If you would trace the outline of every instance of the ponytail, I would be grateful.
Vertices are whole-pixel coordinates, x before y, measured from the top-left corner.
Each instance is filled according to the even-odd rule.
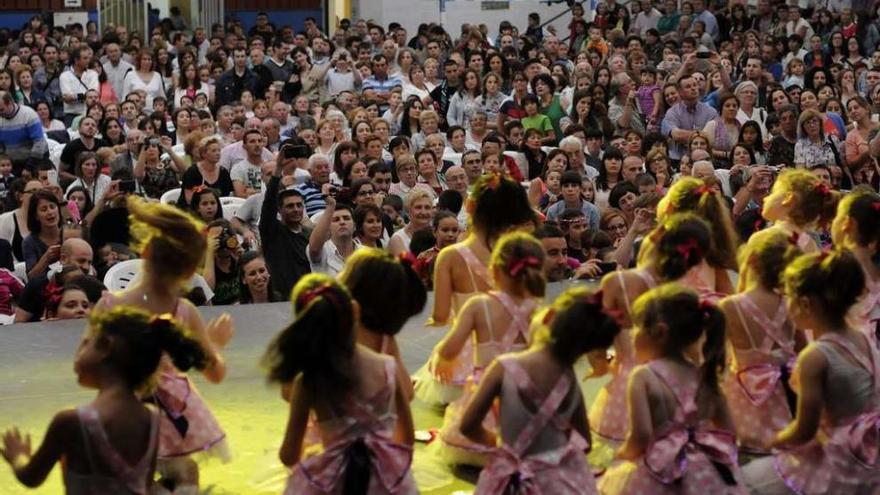
[[[712,247],[711,229],[705,221],[693,213],[680,213],[667,218],[660,227],[661,236],[657,248],[657,263],[659,274],[664,281],[673,281],[679,279],[685,275],[689,269],[701,263]]]
[[[703,300],[700,305],[703,315],[705,340],[702,347],[703,361],[701,368],[701,384],[704,389],[715,394],[720,394],[719,385],[719,376],[724,372],[725,364],[725,321],[723,313],[713,304]]]
[[[112,337],[116,347],[112,352],[115,363],[132,388],[136,390],[144,388],[156,370],[163,352],[168,353],[176,367],[182,371],[193,369],[204,369],[207,364],[207,354],[198,341],[191,338],[170,315],[153,315],[131,306],[117,306],[107,311],[99,312],[93,311],[90,320],[93,337],[98,339]]]
[[[342,495],[367,495],[371,475],[371,470],[372,464],[370,451],[363,439],[358,439],[348,448],[345,454],[348,461],[344,476]]]
[[[498,268],[533,297],[543,297],[546,289],[546,280],[543,268],[545,255],[542,244],[530,234],[519,232],[507,233],[500,238],[493,251],[490,262],[492,266]]]
[[[262,360],[268,371],[269,382],[289,383],[302,372],[304,388],[313,393],[338,395],[347,392],[356,382],[352,367],[355,346],[354,335],[354,319],[351,298],[347,290],[333,279],[323,274],[311,274],[302,278],[293,289],[292,298],[294,321],[281,331],[270,344]]]

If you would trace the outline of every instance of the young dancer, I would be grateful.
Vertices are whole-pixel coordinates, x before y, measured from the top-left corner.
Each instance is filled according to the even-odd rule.
[[[677,284],[667,284],[644,293],[634,303],[635,347],[641,361],[648,363],[634,368],[626,391],[631,426],[626,440],[618,452],[618,458],[626,461],[609,469],[599,481],[599,491],[603,494],[746,494],[738,467],[734,428],[717,380],[724,367],[724,316],[714,305],[701,299],[696,292]],[[692,348],[700,344],[702,357],[699,365],[690,357]]]
[[[133,306],[154,314],[171,314],[206,351],[206,364],[202,372],[209,382],[218,383],[224,379],[226,368],[220,352],[234,333],[231,318],[226,314],[205,325],[195,306],[181,296],[184,283],[189,280],[201,264],[207,250],[207,240],[204,226],[190,215],[174,206],[129,199],[127,204],[135,250],[141,253],[143,264],[140,279],[122,292],[105,294],[93,311],[100,313],[119,305]],[[224,433],[193,383],[166,358],[160,362],[160,373],[156,392],[150,400],[155,402],[162,412],[161,417],[157,468],[162,476],[162,483],[171,493],[182,494],[198,493],[198,467],[190,456],[197,453],[214,455],[225,461],[230,459]]]
[[[458,356],[467,341],[474,342],[473,374],[463,396],[447,407],[440,435],[443,446],[443,457],[452,464],[481,465],[485,464],[485,449],[477,448],[461,434],[459,426],[461,415],[473,391],[470,384],[478,385],[485,368],[498,356],[512,351],[525,349],[528,345],[531,316],[544,294],[546,282],[543,271],[545,255],[542,244],[527,233],[510,233],[501,237],[495,246],[490,262],[493,290],[470,298],[458,314],[451,330],[436,347],[434,369],[440,380],[446,384],[452,378]],[[487,422],[486,426],[495,433],[497,426],[494,415]]]
[[[873,340],[880,341],[880,282],[880,269],[877,264],[877,255],[880,248],[880,195],[867,191],[855,191],[844,196],[839,205],[837,215],[832,223],[831,230],[834,245],[850,251],[859,262],[865,274],[866,293],[853,309],[853,315]]]
[[[602,281],[603,304],[609,313],[619,315],[623,329],[614,340],[614,354],[610,367],[605,352],[600,351],[588,356],[593,367],[592,376],[600,376],[608,372],[612,374],[611,380],[605,385],[589,409],[590,423],[595,434],[590,455],[591,464],[600,468],[607,468],[614,460],[615,451],[625,439],[629,426],[629,418],[625,400],[628,380],[631,372],[637,363],[630,330],[633,325],[633,302],[642,294],[662,283],[681,280],[691,271],[705,268],[708,262],[706,258],[712,249],[711,230],[707,223],[691,212],[665,217],[665,222],[657,227],[647,238],[653,246],[651,258],[644,258],[640,266],[634,269],[614,272],[606,276]]]
[[[797,412],[793,421],[775,436],[769,447],[778,449],[776,455],[756,460],[744,467],[745,480],[753,494],[848,494],[877,493],[880,488],[880,464],[875,454],[880,446],[877,435],[880,420],[878,371],[880,356],[868,337],[859,329],[849,324],[845,318],[865,290],[865,279],[862,266],[850,252],[838,251],[807,254],[798,258],[785,269],[783,281],[790,314],[795,326],[812,330],[814,340],[798,356],[792,382],[798,395]]]
[[[360,314],[360,306],[341,284],[323,274],[310,274],[300,280],[294,288],[292,298],[294,321],[271,342],[264,358],[270,381],[292,385],[289,417],[286,434],[279,453],[282,463],[294,469],[285,492],[291,494],[356,493],[367,494],[410,494],[418,492],[409,469],[412,456],[413,430],[411,414],[396,367],[394,358],[377,353],[355,341],[355,331]],[[316,415],[325,451],[301,461],[303,441],[311,411]],[[403,426],[396,429],[400,436],[395,440],[394,435],[398,419]]]
[[[488,368],[477,390],[462,416],[461,431],[474,441],[495,447],[495,434],[483,428],[484,422],[497,397],[500,401],[500,435],[503,445],[493,450],[487,466],[481,473],[477,484],[476,493],[501,495],[513,491],[517,493],[591,494],[596,492],[595,481],[583,454],[589,447],[590,435],[584,402],[573,368],[575,361],[588,352],[607,349],[620,329],[616,321],[603,310],[601,294],[591,294],[586,288],[578,287],[569,290],[558,297],[548,312],[549,334],[526,352],[502,356]]]
[[[797,240],[797,245],[805,252],[813,252],[819,249],[811,233],[833,219],[840,196],[838,192],[832,190],[828,184],[807,170],[789,169],[782,172],[776,180],[769,195],[763,200],[762,216],[773,224],[772,228],[780,229],[788,235],[794,236]]]
[[[798,351],[805,343],[802,332],[797,332],[790,319],[781,292],[781,275],[787,264],[800,254],[800,249],[780,229],[768,229],[753,234],[741,255],[741,285],[745,288],[741,293],[723,299],[719,305],[725,316],[727,339],[733,354],[722,387],[733,415],[740,450],[747,453],[766,454],[766,449],[773,437],[791,421],[795,397],[788,385],[791,369]]]
[[[191,339],[167,316],[153,316],[131,307],[118,307],[101,314],[93,314],[76,355],[74,367],[80,385],[98,390],[97,397],[91,403],[59,412],[53,419],[39,448],[32,455],[30,435],[22,436],[16,427],[3,434],[2,456],[12,467],[19,481],[29,487],[36,487],[42,484],[56,463],[61,460],[66,492],[72,494],[93,493],[148,494],[152,483],[156,461],[160,412],[142,402],[138,395],[148,386],[163,356],[168,356],[178,369],[201,368],[206,364],[206,356],[199,343]]]
[[[469,215],[469,234],[463,241],[443,249],[437,256],[434,273],[434,303],[429,326],[443,326],[448,323],[452,314],[458,313],[469,298],[488,291],[492,286],[487,267],[492,249],[500,236],[513,228],[534,224],[535,216],[528,202],[527,196],[521,185],[514,181],[497,174],[486,174],[478,179],[465,204]],[[416,397],[425,403],[437,406],[448,404],[460,396],[466,380],[473,372],[473,347],[467,342],[459,354],[455,370],[449,380],[441,382],[432,369],[433,358],[415,374]]]

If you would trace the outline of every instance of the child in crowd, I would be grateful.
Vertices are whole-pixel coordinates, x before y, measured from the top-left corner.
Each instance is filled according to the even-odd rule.
[[[659,124],[662,119],[661,114],[663,110],[662,97],[662,91],[660,86],[657,82],[657,70],[653,67],[648,66],[641,70],[640,79],[641,84],[637,91],[639,106],[647,124],[647,132],[658,132],[660,128]]]
[[[609,469],[599,482],[600,492],[607,495],[636,493],[655,494],[747,494],[738,465],[733,423],[717,381],[725,363],[724,314],[712,304],[701,300],[697,293],[678,284],[666,284],[644,293],[633,304],[633,320],[636,329],[633,342],[640,361],[646,363],[635,368],[630,376],[626,394],[629,411],[629,433],[617,456],[624,462]],[[693,359],[694,350],[698,345],[703,358],[697,361]]]
[[[223,218],[221,203],[217,190],[201,185],[193,189],[193,194],[189,206],[191,212],[201,221],[207,224],[215,220]]]
[[[101,314],[93,313],[75,358],[74,367],[80,385],[98,390],[97,396],[91,403],[56,413],[38,450],[32,454],[30,436],[23,437],[15,427],[3,434],[2,456],[12,467],[19,482],[30,487],[41,486],[57,461],[61,461],[66,493],[150,493],[158,448],[159,427],[161,412],[143,403],[141,396],[162,359],[170,359],[179,370],[205,367],[208,358],[199,343],[191,339],[167,316],[152,316],[147,312],[127,306],[119,306]]]
[[[731,409],[741,453],[768,454],[767,447],[774,436],[790,422],[793,413],[794,395],[788,384],[792,366],[798,350],[804,346],[803,333],[796,330],[789,318],[787,308],[780,293],[782,272],[787,264],[800,254],[799,250],[782,231],[770,229],[754,233],[741,254],[740,284],[743,290],[722,300],[719,305],[725,316],[727,337],[732,355],[722,387]]]
[[[293,468],[286,490],[289,494],[348,493],[380,493],[411,494],[418,493],[410,469],[414,437],[411,414],[394,358],[380,354],[356,342],[355,333],[360,318],[360,306],[343,286],[326,275],[311,274],[302,278],[293,289],[292,300],[294,319],[271,343],[264,358],[270,381],[290,385],[290,417],[280,453],[282,463]],[[310,412],[315,413],[325,449],[321,454],[301,460],[303,442]]]
[[[838,207],[837,214],[831,226],[832,239],[836,247],[848,250],[859,262],[864,272],[866,289],[865,293],[853,310],[853,315],[868,335],[877,343],[880,336],[880,270],[876,262],[880,241],[880,197],[877,193],[865,191],[855,191],[843,197]]]
[[[862,295],[865,288],[864,270],[855,256],[844,250],[802,255],[785,269],[783,280],[791,318],[797,327],[811,330],[815,340],[798,355],[792,383],[798,395],[797,412],[793,421],[773,439],[768,447],[777,449],[775,455],[756,460],[744,467],[746,483],[753,494],[801,493],[806,494],[837,494],[876,493],[880,485],[880,466],[874,453],[878,450],[878,380],[880,357],[875,347],[862,331],[846,322],[846,315]]]
[[[543,273],[544,251],[541,243],[529,234],[512,233],[501,237],[494,248],[490,262],[493,290],[470,298],[458,314],[451,330],[436,347],[434,369],[442,383],[448,383],[452,379],[458,357],[466,342],[474,342],[473,364],[474,370],[464,395],[447,407],[440,436],[443,443],[443,457],[452,464],[484,465],[485,453],[461,434],[459,427],[462,412],[473,391],[472,385],[478,385],[484,371],[496,357],[508,352],[525,349],[530,341],[530,323],[532,314],[544,295],[546,281]],[[485,425],[494,433],[498,433],[494,415]]]
[[[10,191],[12,182],[15,178],[13,170],[13,164],[11,158],[4,154],[0,154],[0,204],[5,204]]]
[[[546,314],[545,320],[549,320],[549,335],[538,335],[530,350],[517,354],[501,356],[488,368],[462,418],[461,431],[475,442],[495,447],[495,434],[482,426],[496,399],[500,400],[500,435],[503,446],[493,450],[487,466],[481,473],[477,485],[477,493],[502,494],[515,487],[526,493],[531,486],[544,493],[567,494],[591,494],[596,492],[595,483],[590,466],[586,462],[582,452],[589,449],[590,434],[584,401],[572,367],[583,354],[607,349],[619,330],[618,323],[602,308],[602,295],[577,286],[558,297]],[[522,477],[523,472],[534,473],[529,478]]]
[[[195,306],[182,297],[183,286],[195,273],[204,258],[207,248],[207,239],[203,224],[174,206],[147,202],[132,197],[128,200],[132,237],[135,242],[135,250],[140,252],[144,260],[141,277],[120,293],[106,293],[95,307],[95,313],[100,314],[118,305],[134,306],[153,314],[171,314],[205,350],[206,358],[202,373],[210,382],[219,383],[225,376],[226,368],[220,351],[234,334],[231,319],[227,313],[205,325]],[[201,452],[215,455],[224,460],[230,459],[224,433],[190,379],[169,360],[162,359],[157,390],[153,399],[163,412],[161,416],[157,468],[162,476],[162,485],[175,493],[194,493],[198,486],[198,466],[189,458],[190,454]]]
[[[834,216],[840,196],[839,192],[833,191],[828,184],[808,171],[799,169],[787,169],[778,176],[769,195],[764,198],[762,214],[765,219],[773,223],[772,228],[781,230],[796,239],[797,245],[805,252],[817,251],[818,247],[813,232],[828,223]]]
[[[428,290],[433,289],[433,273],[437,256],[442,249],[457,242],[461,229],[456,215],[447,210],[439,210],[434,215],[432,222],[433,236],[435,240],[434,246],[418,254],[417,261],[417,269],[422,280]]]
[[[556,139],[553,127],[549,117],[540,113],[540,106],[537,96],[530,93],[523,97],[522,104],[526,114],[521,120],[524,130],[535,129],[541,133],[542,139],[542,143],[551,142]]]

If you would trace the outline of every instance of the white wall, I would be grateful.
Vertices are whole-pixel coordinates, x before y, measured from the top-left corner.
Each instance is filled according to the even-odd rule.
[[[539,13],[542,23],[568,8],[565,2],[549,5],[533,0],[511,0],[507,10],[481,10],[481,0],[452,0],[446,2],[446,15],[444,27],[455,39],[459,34],[461,25],[465,23],[474,24],[484,23],[488,26],[490,35],[494,38],[497,34],[500,22],[507,19],[523,33],[527,26],[527,15],[533,12]],[[354,0],[352,4],[354,18],[374,19],[379,24],[385,27],[391,22],[398,22],[406,28],[410,37],[416,33],[419,23],[441,22],[439,0]],[[551,23],[563,37],[567,36],[566,28],[571,18],[570,13],[566,14]]]

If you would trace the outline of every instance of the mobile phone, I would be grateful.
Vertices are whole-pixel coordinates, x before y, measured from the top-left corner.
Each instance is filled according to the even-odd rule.
[[[698,51],[696,54],[696,58],[701,59],[707,59],[711,58],[711,52],[707,51]]]
[[[121,180],[119,183],[119,191],[126,193],[134,193],[136,184],[135,180]]]
[[[47,177],[49,184],[53,186],[57,186],[59,185],[58,180],[58,171],[56,170],[49,170],[47,173]]]
[[[612,261],[613,262],[600,262],[597,264],[601,271],[603,276],[616,270],[617,268],[617,263]]]
[[[282,154],[285,159],[300,158],[308,158],[309,151],[308,146],[302,145],[284,144],[282,147]]]
[[[331,187],[329,192],[330,196],[339,201],[346,202],[350,201],[351,195],[351,188],[347,187]]]

